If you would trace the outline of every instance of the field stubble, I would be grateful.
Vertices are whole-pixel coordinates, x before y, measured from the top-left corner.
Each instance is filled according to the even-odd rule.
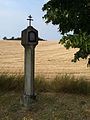
[[[39,43],[35,50],[35,75],[42,75],[46,77],[44,78],[50,79],[56,76],[57,75],[65,75],[65,74],[73,76],[73,75],[77,77],[86,77],[87,81],[88,80],[90,79],[90,67],[87,68],[87,59],[85,60],[80,59],[80,61],[75,63],[71,62],[72,59],[74,54],[77,50],[78,49],[71,49],[67,50],[61,45],[56,41],[42,41],[44,42],[39,42]],[[12,74],[24,74],[24,49],[21,45],[20,41],[0,41],[0,74],[7,74],[5,73]]]

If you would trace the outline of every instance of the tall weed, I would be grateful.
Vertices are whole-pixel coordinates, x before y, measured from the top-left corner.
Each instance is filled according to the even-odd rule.
[[[36,77],[34,82],[35,92],[59,92],[57,93],[61,92],[64,92],[78,94],[83,94],[85,95],[90,94],[90,81],[85,80],[85,78],[76,78],[73,76],[66,75],[62,76],[58,76],[60,75],[57,76],[54,78],[48,81],[49,80],[47,80],[42,76],[38,76]],[[0,90],[11,91],[9,90],[20,91],[24,90],[24,76],[22,75],[0,75]]]

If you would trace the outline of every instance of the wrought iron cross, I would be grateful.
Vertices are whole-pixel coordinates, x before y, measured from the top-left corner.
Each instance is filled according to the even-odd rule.
[[[29,19],[26,20],[29,20],[29,26],[31,26],[31,21],[33,21],[31,14],[29,17],[28,15]]]

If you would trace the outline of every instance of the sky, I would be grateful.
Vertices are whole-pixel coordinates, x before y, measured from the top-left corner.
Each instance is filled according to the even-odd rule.
[[[17,37],[21,37],[21,31],[27,28],[28,24],[28,21],[27,20],[29,15],[33,15],[32,16],[34,20],[32,23],[32,26],[38,30],[39,37],[44,39],[47,40],[58,40],[62,37],[61,36],[60,32],[58,32],[58,26],[55,26],[50,23],[48,24],[46,24],[44,19],[42,18],[45,13],[45,12],[42,11],[42,9],[43,5],[49,0],[0,0],[0,39],[1,39],[6,36],[8,38],[13,37],[11,36]]]

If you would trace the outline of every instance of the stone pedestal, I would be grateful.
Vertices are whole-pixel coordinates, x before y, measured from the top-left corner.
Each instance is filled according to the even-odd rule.
[[[36,102],[36,96],[32,96],[24,94],[25,95],[21,96],[20,102],[22,106],[23,105],[27,108],[29,109],[32,105],[32,104]]]

